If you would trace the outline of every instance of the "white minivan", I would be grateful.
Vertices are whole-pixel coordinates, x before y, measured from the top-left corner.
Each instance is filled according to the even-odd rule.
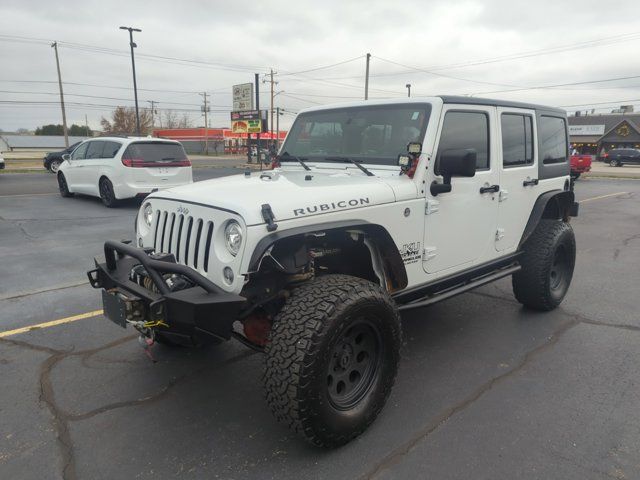
[[[163,139],[139,137],[101,137],[84,141],[71,153],[63,156],[64,161],[60,166],[57,176],[60,193],[63,197],[69,197],[76,193],[100,197],[106,207],[115,207],[119,200],[148,194],[156,190],[192,183],[192,169],[191,164],[180,142]]]

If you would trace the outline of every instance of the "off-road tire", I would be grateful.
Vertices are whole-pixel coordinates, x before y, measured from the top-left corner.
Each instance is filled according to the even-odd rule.
[[[108,178],[104,177],[99,181],[99,191],[102,202],[107,208],[113,208],[118,205],[118,201],[116,198],[111,181]]]
[[[573,274],[575,263],[576,247],[574,233],[569,223],[558,220],[542,219],[530,237],[524,244],[522,257],[520,261],[522,269],[514,274],[512,278],[513,291],[517,300],[525,306],[532,309],[544,311],[550,311],[557,307],[562,301],[568,290]]]
[[[265,350],[264,382],[267,402],[276,418],[315,445],[329,448],[343,445],[359,435],[373,422],[383,407],[391,391],[397,371],[401,341],[401,328],[399,314],[394,302],[379,286],[368,281],[345,275],[326,275],[315,279],[293,290],[290,297],[276,317]],[[363,355],[363,350],[378,345],[377,353]],[[363,372],[359,380],[350,380],[355,370]],[[339,382],[348,393],[340,397]],[[350,352],[342,347],[356,346]],[[359,337],[362,346],[356,345]]]
[[[61,172],[57,174],[57,178],[59,189],[60,194],[61,196],[66,198],[71,197],[75,194],[69,191],[65,176]]]

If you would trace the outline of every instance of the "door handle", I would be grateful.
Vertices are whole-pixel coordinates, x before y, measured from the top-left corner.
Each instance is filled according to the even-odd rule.
[[[500,186],[498,185],[492,185],[490,186],[484,186],[480,188],[480,193],[482,194],[487,193],[491,193],[489,192],[495,193],[499,192],[500,188]]]
[[[524,187],[538,185],[539,181],[538,179],[529,179],[523,181],[523,185]]]

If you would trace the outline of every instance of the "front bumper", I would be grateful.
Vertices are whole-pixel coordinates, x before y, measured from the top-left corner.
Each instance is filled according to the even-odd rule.
[[[229,339],[233,330],[232,325],[246,301],[244,297],[222,290],[208,279],[189,267],[175,263],[173,258],[161,260],[151,258],[151,249],[141,249],[121,242],[109,241],[104,244],[105,262],[102,263],[95,259],[96,268],[86,273],[93,288],[103,288],[103,305],[106,317],[123,326],[131,322],[146,322],[157,325],[162,324],[167,326],[158,327],[163,335],[186,339],[208,338]],[[195,286],[176,291],[171,290],[165,279],[165,274],[177,274],[190,280]],[[153,285],[153,289],[146,288],[130,279],[131,270],[137,265],[142,265]]]

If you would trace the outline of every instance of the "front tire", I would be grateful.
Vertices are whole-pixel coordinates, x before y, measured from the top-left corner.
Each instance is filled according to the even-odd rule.
[[[112,183],[108,178],[102,178],[99,183],[99,187],[100,197],[104,205],[109,208],[113,208],[117,206],[118,202],[115,195]]]
[[[57,174],[57,178],[59,189],[60,195],[65,198],[72,197],[73,193],[69,191],[68,185],[65,177],[63,173],[61,173],[61,172]]]
[[[62,161],[58,160],[54,160],[50,162],[49,167],[49,171],[52,173],[56,174],[59,170],[60,164],[61,166]]]
[[[401,340],[401,327],[398,311],[392,299],[378,286],[368,281],[344,275],[326,275],[311,281],[293,290],[290,297],[276,317],[266,346],[264,382],[267,401],[277,420],[284,423],[316,446],[335,447],[345,444],[362,433],[375,419],[383,407],[389,395],[396,376]]]
[[[542,219],[529,239],[525,242],[521,259],[521,270],[514,274],[512,278],[512,283],[514,294],[517,300],[525,306],[532,309],[544,311],[550,311],[557,307],[562,301],[568,290],[572,279],[575,263],[576,247],[574,233],[569,223],[558,220]]]
[[[616,159],[612,159],[609,164],[610,166],[614,167],[618,167],[622,166],[622,165],[621,161]]]

